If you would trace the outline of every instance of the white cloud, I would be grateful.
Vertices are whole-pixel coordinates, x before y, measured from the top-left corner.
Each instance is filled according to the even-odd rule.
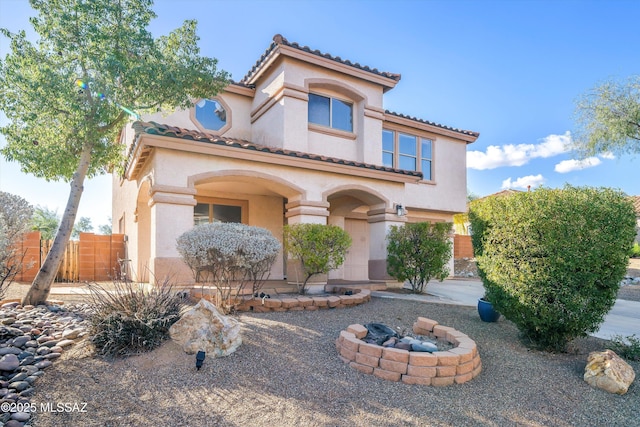
[[[600,159],[596,157],[591,157],[581,160],[565,160],[555,165],[554,172],[562,173],[566,173],[578,170],[594,167],[602,163]]]
[[[514,182],[510,177],[503,181],[502,185],[502,189],[518,188],[527,189],[531,186],[531,189],[541,185],[545,182],[545,178],[540,174],[537,175],[530,175],[518,178]]]
[[[610,152],[606,152],[601,154],[598,156],[604,159],[608,159],[611,160],[616,158],[614,154]]]
[[[511,144],[500,146],[491,146],[487,147],[486,152],[476,151],[467,151],[467,167],[473,169],[479,170],[492,169],[504,166],[521,166],[528,163],[531,159],[552,157],[570,151],[571,135],[569,130],[562,135],[550,135],[542,139],[542,142],[535,144]]]

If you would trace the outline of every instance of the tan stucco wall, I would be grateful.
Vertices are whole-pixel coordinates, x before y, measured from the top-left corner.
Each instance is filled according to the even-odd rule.
[[[417,182],[398,182],[397,175],[380,173],[367,175],[366,170],[355,168],[327,167],[322,161],[301,167],[302,160],[287,156],[267,163],[239,148],[214,147],[204,143],[166,137],[143,136],[143,140],[163,140],[152,151],[143,168],[130,182],[114,176],[113,215],[114,230],[123,214],[130,258],[135,259],[140,271],[148,264],[151,274],[163,274],[176,270],[184,281],[190,276],[175,247],[175,238],[193,226],[193,207],[198,197],[215,197],[246,201],[248,205],[248,224],[268,228],[278,239],[282,240],[283,208],[289,223],[307,222],[345,224],[345,217],[366,221],[368,233],[366,237],[368,247],[369,273],[378,278],[386,277],[386,233],[391,225],[400,225],[407,221],[451,221],[452,214],[466,210],[466,142],[456,139],[456,133],[413,121],[389,117],[383,111],[383,86],[370,80],[339,72],[340,67],[322,66],[286,56],[282,56],[263,70],[254,90],[234,87],[216,96],[229,110],[230,126],[223,129],[223,136],[246,140],[259,144],[379,165],[381,160],[383,126],[433,139],[433,180]],[[354,102],[353,133],[341,133],[308,125],[308,92],[333,96]],[[143,119],[196,130],[198,126],[192,109],[177,111],[168,115],[159,114],[147,115]],[[367,198],[363,207],[351,212],[347,201],[330,216],[329,209],[336,209],[344,195]],[[280,279],[285,275],[284,262],[280,256],[271,273],[271,278]],[[408,217],[396,217],[394,204],[402,204],[408,211]],[[134,132],[128,126],[122,135],[125,143],[131,144]],[[344,277],[344,269],[331,273],[330,278]],[[238,171],[231,178],[220,176],[226,171]],[[239,191],[223,191],[225,182]],[[185,151],[197,144],[199,153]]]

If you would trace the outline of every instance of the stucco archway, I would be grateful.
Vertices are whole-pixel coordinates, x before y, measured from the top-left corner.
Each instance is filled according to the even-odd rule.
[[[283,228],[286,222],[287,203],[306,201],[306,193],[305,189],[280,177],[266,173],[253,170],[228,169],[226,170],[205,172],[188,177],[188,187],[196,192],[195,198],[198,203],[196,208],[209,205],[210,221],[217,221],[214,211],[216,207],[226,206],[241,211],[242,223],[267,229],[283,244]],[[270,279],[281,280],[287,277],[287,261],[283,251],[271,270]]]
[[[329,224],[340,226],[352,237],[352,245],[347,255],[344,265],[340,268],[331,272],[329,276],[329,280],[338,280],[361,281],[369,280],[369,267],[371,235],[368,219],[369,212],[374,209],[384,211],[390,203],[389,199],[378,191],[363,185],[348,184],[332,188],[324,192],[323,197],[328,203],[330,215],[328,220]]]
[[[149,273],[151,253],[151,210],[149,206],[151,185],[152,187],[151,176],[148,176],[143,179],[138,187],[138,191],[133,221],[137,224],[136,230],[137,236],[129,236],[128,247],[130,259],[135,260],[135,264],[130,266],[133,271],[129,272],[130,276],[139,282],[145,283],[149,281]]]

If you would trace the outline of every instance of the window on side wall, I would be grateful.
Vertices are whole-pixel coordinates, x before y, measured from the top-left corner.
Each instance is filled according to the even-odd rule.
[[[423,180],[432,180],[432,170],[433,162],[432,151],[433,140],[401,132],[384,129],[382,136],[382,163],[384,166],[406,170],[419,171],[423,173]]]
[[[211,203],[203,202],[199,202],[194,208],[194,225],[198,225],[215,222],[234,223],[246,223],[246,203],[242,202],[231,204],[223,204],[226,202],[215,202]]]
[[[353,132],[353,103],[330,97],[310,93],[308,104],[308,121],[311,123],[336,129],[348,132]]]

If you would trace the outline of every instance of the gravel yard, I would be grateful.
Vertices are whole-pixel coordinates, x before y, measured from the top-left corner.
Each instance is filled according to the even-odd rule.
[[[244,343],[233,356],[217,359],[207,357],[201,371],[195,371],[195,357],[185,354],[171,341],[151,353],[122,360],[107,361],[91,357],[87,348],[64,353],[37,383],[33,403],[86,402],[86,412],[56,413],[39,413],[34,416],[33,426],[297,426],[640,426],[638,407],[640,388],[637,380],[623,397],[589,387],[582,378],[588,352],[605,348],[606,341],[591,337],[577,341],[569,354],[551,354],[530,350],[521,344],[515,326],[503,319],[493,324],[480,322],[476,309],[435,304],[374,298],[370,303],[349,309],[240,315]],[[352,369],[338,358],[334,342],[341,330],[353,323],[381,322],[390,326],[410,329],[417,316],[424,316],[461,331],[477,342],[483,365],[483,373],[468,383],[439,388],[388,382]],[[631,364],[640,373],[640,362]]]

